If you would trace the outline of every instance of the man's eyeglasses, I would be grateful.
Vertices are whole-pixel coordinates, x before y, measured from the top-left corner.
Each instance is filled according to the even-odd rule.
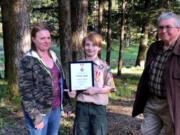
[[[163,29],[170,30],[173,28],[179,28],[177,27],[173,27],[168,25],[166,26],[158,26],[158,30],[161,30],[162,32]]]

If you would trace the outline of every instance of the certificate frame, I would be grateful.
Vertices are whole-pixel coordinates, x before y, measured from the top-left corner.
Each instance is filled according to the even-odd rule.
[[[83,91],[87,89],[89,87],[95,86],[94,85],[94,75],[93,62],[91,61],[79,61],[75,62],[71,61],[69,63],[69,87],[70,91]]]

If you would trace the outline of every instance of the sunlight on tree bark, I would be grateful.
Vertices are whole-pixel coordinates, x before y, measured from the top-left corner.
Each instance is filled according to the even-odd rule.
[[[23,53],[25,53],[31,49],[30,43],[31,41],[30,31],[27,31],[24,35],[22,39],[22,47],[21,45],[22,49],[21,47]]]

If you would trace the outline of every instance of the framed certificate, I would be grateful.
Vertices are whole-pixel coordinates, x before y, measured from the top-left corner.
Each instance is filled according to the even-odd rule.
[[[76,90],[81,91],[85,90],[90,87],[94,86],[94,79],[93,62],[91,61],[79,61],[77,62],[69,62],[69,78],[70,84],[69,82],[70,87],[70,91]]]

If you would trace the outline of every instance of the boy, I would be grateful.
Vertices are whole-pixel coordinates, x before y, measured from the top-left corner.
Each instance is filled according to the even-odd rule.
[[[107,129],[106,110],[106,106],[108,103],[108,93],[116,91],[110,67],[106,64],[106,62],[98,58],[98,52],[101,51],[102,47],[102,36],[95,32],[90,32],[83,40],[82,44],[84,48],[85,54],[85,59],[81,60],[88,61],[93,61],[94,75],[94,87],[90,87],[85,91],[78,94],[75,91],[69,92],[70,97],[75,97],[75,95],[77,100],[76,107],[76,115],[74,123],[74,135],[106,135],[107,133]]]

